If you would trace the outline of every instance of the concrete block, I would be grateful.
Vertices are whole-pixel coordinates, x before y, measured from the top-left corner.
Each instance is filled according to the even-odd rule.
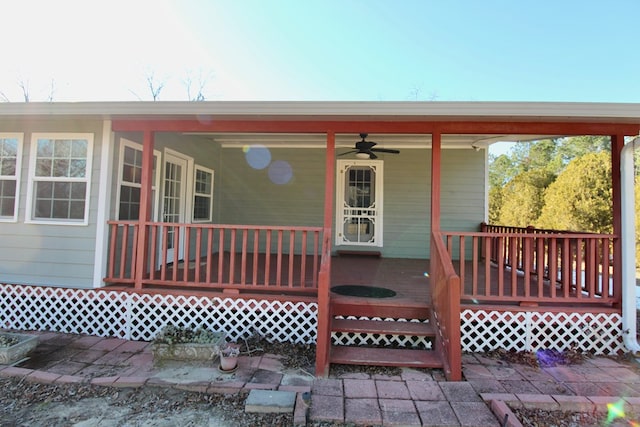
[[[294,392],[285,391],[263,390],[253,389],[250,392],[245,403],[245,412],[264,413],[293,413],[296,399],[296,393]]]

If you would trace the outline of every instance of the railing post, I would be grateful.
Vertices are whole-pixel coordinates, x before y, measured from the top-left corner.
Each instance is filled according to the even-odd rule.
[[[316,376],[323,377],[328,376],[330,360],[331,334],[331,324],[332,320],[330,296],[331,248],[333,213],[333,204],[335,189],[335,135],[334,131],[328,131],[327,136],[325,159],[325,175],[324,224],[321,265],[318,281],[318,321],[316,347]]]
[[[151,202],[153,174],[153,163],[154,133],[146,129],[143,133],[142,165],[141,178],[139,218],[139,222],[137,246],[134,250],[136,251],[135,280],[135,289],[142,289],[142,283],[147,267],[147,252],[148,248],[147,229],[146,224],[150,221],[151,215]]]

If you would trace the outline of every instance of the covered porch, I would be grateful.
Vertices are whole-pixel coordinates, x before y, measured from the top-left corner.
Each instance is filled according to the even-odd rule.
[[[619,236],[620,224],[620,177],[614,175],[614,234],[610,236],[586,236],[578,234],[550,235],[544,240],[520,232],[483,230],[477,225],[464,231],[443,231],[443,187],[443,141],[470,135],[468,150],[476,151],[479,134],[490,141],[508,135],[607,135],[611,137],[614,168],[619,165],[619,156],[625,136],[637,133],[637,125],[579,120],[569,122],[547,121],[532,118],[498,121],[468,117],[438,121],[432,118],[353,117],[349,120],[268,118],[248,115],[240,119],[233,117],[216,120],[115,120],[112,125],[115,132],[141,132],[143,143],[142,179],[139,221],[109,221],[109,258],[105,282],[126,286],[134,292],[222,293],[237,299],[257,295],[294,301],[311,301],[317,305],[317,375],[326,375],[329,363],[335,363],[332,336],[346,328],[344,322],[336,323],[336,316],[379,317],[393,312],[393,300],[397,307],[417,306],[410,319],[427,321],[431,329],[414,332],[431,338],[440,365],[450,379],[461,379],[460,315],[463,307],[515,307],[519,310],[552,305],[556,311],[566,307],[597,311],[619,312],[621,297]],[[195,224],[151,221],[152,174],[154,135],[159,132],[203,133],[318,134],[325,136],[323,213],[321,224],[297,225]],[[428,196],[427,212],[415,220],[425,225],[417,236],[424,250],[417,259],[383,257],[379,258],[336,256],[334,219],[336,195],[336,134],[360,133],[363,129],[388,135],[428,135],[429,163],[422,166],[428,171],[425,182]],[[368,285],[389,288],[397,293],[382,306],[379,301],[349,301],[331,291],[338,284]],[[370,324],[348,326],[364,334],[387,333]],[[184,247],[183,256],[177,259],[169,252],[175,247]],[[431,360],[425,360],[421,366],[430,366]]]
[[[393,360],[382,360],[378,363],[399,363],[411,366],[422,357],[435,352],[438,361],[423,358],[421,363],[444,368],[449,378],[456,379],[462,348],[460,313],[466,311],[519,312],[542,311],[615,315],[620,313],[621,291],[614,284],[615,273],[612,249],[616,236],[529,229],[504,228],[481,224],[478,232],[433,232],[432,259],[384,258],[366,251],[331,254],[326,230],[316,227],[280,227],[168,224],[164,223],[148,224],[150,237],[149,248],[160,247],[159,251],[150,251],[140,287],[135,286],[135,252],[125,249],[136,246],[137,224],[112,221],[109,270],[109,288],[139,292],[189,295],[257,300],[262,299],[320,304],[325,296],[329,306],[327,362],[322,360],[321,311],[317,312],[317,328],[318,366],[360,359],[354,353],[363,350],[345,350],[335,342],[349,342],[359,348],[372,342],[381,343],[375,336],[408,334],[415,338],[401,341],[400,347],[418,347],[423,349],[409,356],[396,354]],[[167,263],[167,236],[169,227],[176,242],[184,234],[186,245],[185,261]],[[389,291],[389,295],[371,296],[337,292],[335,287],[372,287]],[[480,336],[466,346],[491,350]],[[398,348],[398,341],[382,340],[383,345]],[[408,326],[406,320],[418,323]],[[371,319],[386,320],[382,324]]]

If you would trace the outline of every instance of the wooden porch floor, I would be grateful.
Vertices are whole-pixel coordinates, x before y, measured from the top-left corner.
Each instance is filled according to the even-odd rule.
[[[387,298],[372,298],[348,297],[332,293],[332,300],[340,299],[346,302],[350,300],[355,301],[369,300],[373,303],[381,303],[392,304],[400,306],[430,305],[431,298],[428,273],[429,259],[413,259],[383,258],[364,256],[348,256],[337,256],[332,258],[331,286],[348,285],[366,285],[390,289],[396,292],[395,296]]]

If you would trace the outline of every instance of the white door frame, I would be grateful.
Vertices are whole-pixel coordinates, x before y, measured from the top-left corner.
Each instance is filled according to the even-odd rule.
[[[189,157],[170,149],[164,149],[162,181],[162,222],[191,223],[191,215],[186,214],[191,210],[193,179],[193,158]],[[179,246],[176,254],[175,248],[168,248],[166,263],[170,263],[184,259],[184,243],[185,229],[181,226],[180,231]],[[172,188],[167,184],[169,180],[167,176],[169,164],[173,164],[180,167],[179,176],[171,176],[173,182],[180,187]],[[172,236],[172,229],[169,229],[169,236]],[[169,237],[170,241],[168,244],[172,244],[172,237]],[[169,193],[177,191],[178,195]]]
[[[379,247],[383,247],[383,160],[376,160],[343,159],[337,160],[336,171],[336,207],[335,242],[336,246],[349,245]],[[352,199],[346,196],[348,181],[348,172],[353,167],[364,169],[369,168],[374,174],[371,185],[360,188],[353,185],[349,192],[367,192],[365,206],[358,206],[348,200]]]

